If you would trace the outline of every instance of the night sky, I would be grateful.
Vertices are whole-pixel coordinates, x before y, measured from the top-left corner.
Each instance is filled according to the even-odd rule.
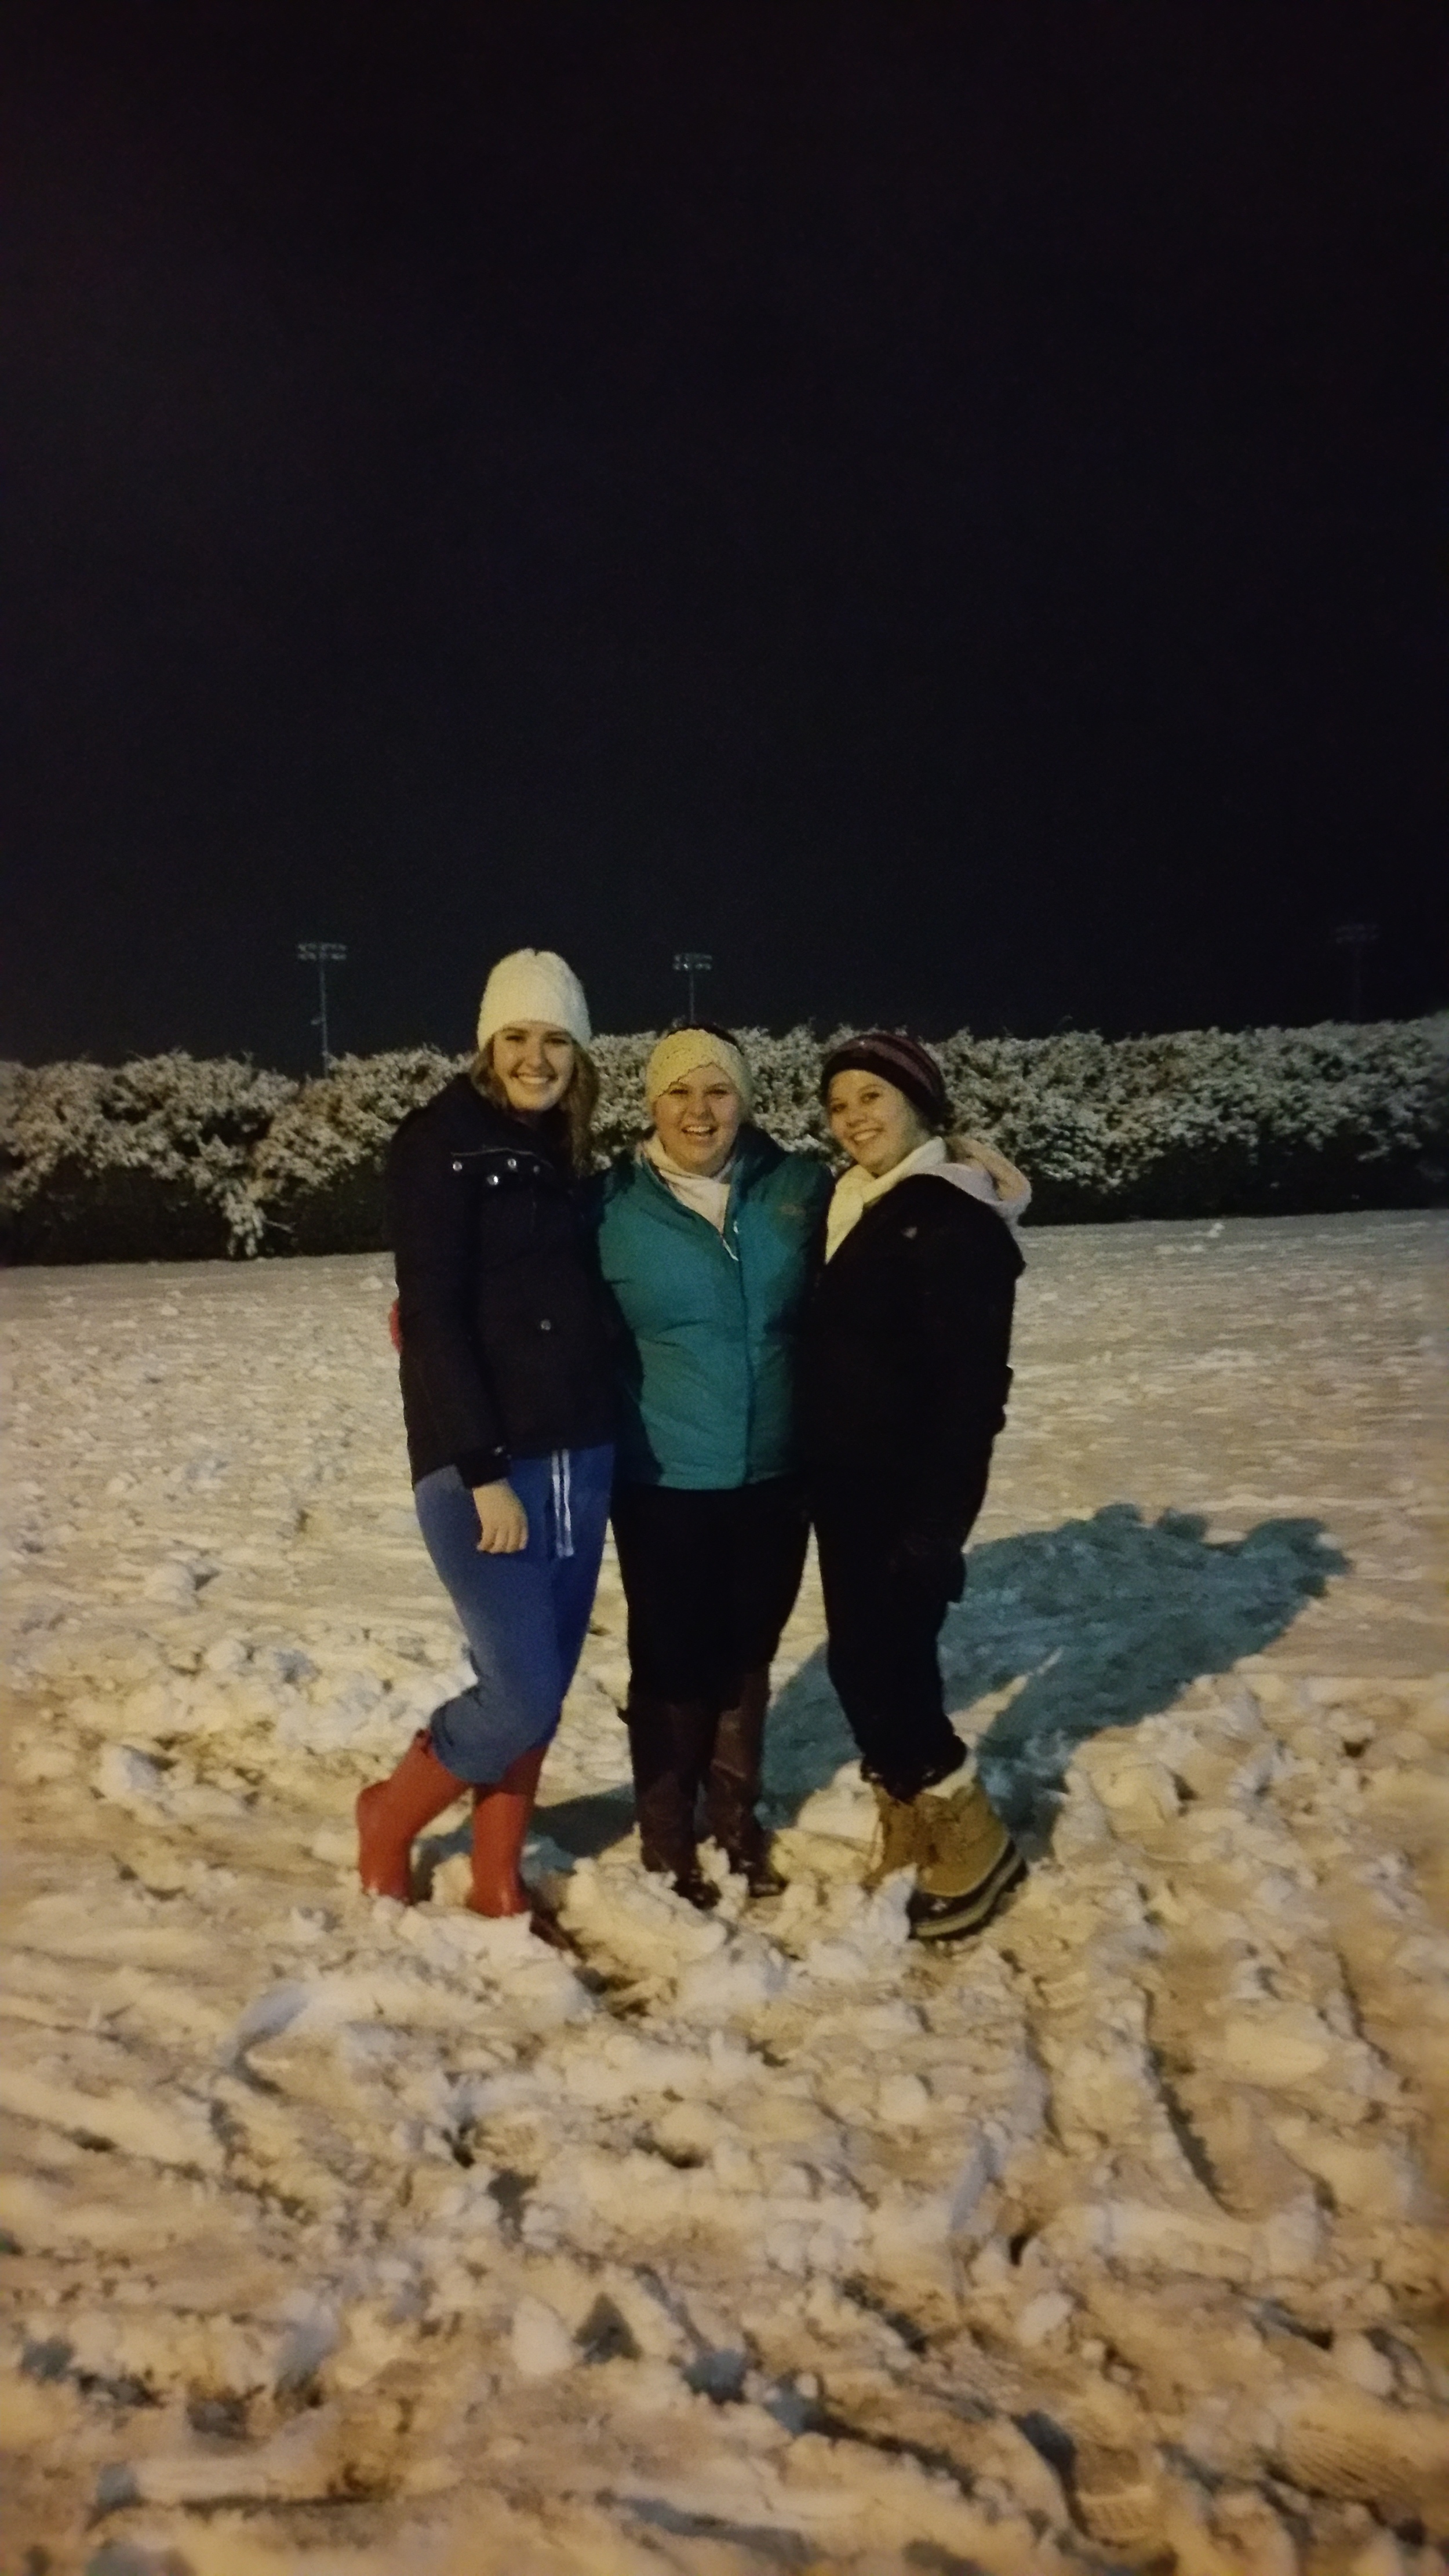
[[[184,1047],[297,1067],[313,1042],[299,937],[344,939],[335,1045],[465,1044],[486,964],[520,941],[563,947],[607,1028],[658,1024],[678,1009],[677,947],[714,953],[709,1013],[740,1023],[888,1019],[925,1032],[1294,1022],[1341,1014],[1349,986],[1336,923],[1373,921],[1364,1005],[1387,1015],[1449,999],[1444,823],[1445,60],[1439,10],[1402,0],[729,0],[406,0],[11,0],[4,22],[6,792],[2,1052],[31,1060]]]

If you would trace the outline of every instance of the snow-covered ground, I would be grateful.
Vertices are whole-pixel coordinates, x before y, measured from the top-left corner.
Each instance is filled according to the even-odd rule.
[[[1449,2169],[1449,1652],[1442,1598],[1444,1219],[1420,1214],[1039,1232],[1021,1295],[1015,1403],[949,1649],[955,1703],[1038,1860],[1024,1891],[983,1941],[945,1956],[905,1948],[900,1887],[860,1892],[868,1812],[823,1674],[813,1578],[781,1654],[771,1794],[793,1883],[778,1903],[702,1920],[638,1877],[624,1782],[622,1605],[612,1570],[546,1783],[533,1867],[560,1885],[582,1965],[461,1910],[461,1834],[439,1827],[432,1902],[408,1912],[362,1899],[350,1881],[350,1805],[450,1683],[458,1641],[412,1525],[379,1261],[29,1272],[5,1277],[9,1832],[4,2110],[3,2576],[544,2576],[1169,2568],[1188,2576],[1427,2576],[1449,2518],[1449,2339],[1443,2219]]]

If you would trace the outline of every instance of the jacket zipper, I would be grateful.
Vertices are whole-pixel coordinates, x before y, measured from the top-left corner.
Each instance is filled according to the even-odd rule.
[[[754,1371],[750,1364],[747,1314],[744,1310],[742,1263],[737,1244],[729,1239],[732,1228],[737,1233],[738,1217],[727,1203],[725,1230],[718,1230],[697,1211],[682,1205],[659,1174],[641,1157],[641,1163],[668,1206],[685,1224],[700,1223],[721,1247],[734,1266],[742,1310],[742,1325],[749,1391],[744,1448],[744,1466],[748,1470],[753,1434],[754,1399]]]

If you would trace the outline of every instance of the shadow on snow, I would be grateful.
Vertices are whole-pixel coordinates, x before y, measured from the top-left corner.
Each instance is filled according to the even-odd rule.
[[[1284,1633],[1347,1563],[1314,1518],[1266,1519],[1238,1540],[1211,1541],[1203,1516],[1170,1511],[1149,1522],[1133,1503],[1117,1503],[1057,1528],[990,1541],[969,1551],[966,1600],[949,1615],[941,1642],[947,1704],[969,1738],[973,1704],[1009,1689],[1013,1694],[978,1735],[983,1783],[1026,1849],[1039,1853],[1047,1844],[1074,1746],[1104,1728],[1133,1724],[1171,1705],[1193,1679],[1222,1674]],[[855,1751],[828,1679],[821,1648],[778,1694],[771,1715],[767,1768],[772,1808],[788,1816]]]
[[[978,1749],[983,1782],[1024,1848],[1037,1855],[1047,1847],[1074,1746],[1107,1727],[1131,1725],[1170,1706],[1193,1679],[1219,1675],[1279,1637],[1348,1564],[1315,1518],[1265,1519],[1239,1540],[1209,1540],[1205,1517],[1168,1510],[1152,1522],[1132,1503],[1116,1503],[1055,1528],[989,1541],[969,1551],[967,1597],[948,1617],[941,1643],[947,1705]],[[787,1823],[856,1751],[828,1677],[823,1646],[799,1668],[774,1699],[766,1741],[766,1805],[772,1823]],[[627,1790],[557,1800],[538,1809],[537,1828],[578,1857],[595,1855],[628,1834],[634,1816]],[[971,1715],[976,1702],[1011,1692],[981,1732]],[[468,1846],[465,1829],[434,1848],[433,1860]]]

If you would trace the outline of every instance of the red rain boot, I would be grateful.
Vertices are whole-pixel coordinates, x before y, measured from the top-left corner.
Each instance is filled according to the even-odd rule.
[[[471,1910],[484,1916],[499,1917],[534,1912],[533,1903],[521,1879],[518,1866],[534,1804],[547,1747],[543,1745],[517,1757],[497,1782],[474,1791]]]
[[[364,1891],[411,1903],[410,1848],[414,1837],[442,1811],[465,1793],[469,1785],[449,1772],[433,1750],[428,1732],[424,1729],[414,1737],[400,1764],[388,1779],[365,1788],[358,1797],[355,1810],[359,1836],[359,1872]]]

